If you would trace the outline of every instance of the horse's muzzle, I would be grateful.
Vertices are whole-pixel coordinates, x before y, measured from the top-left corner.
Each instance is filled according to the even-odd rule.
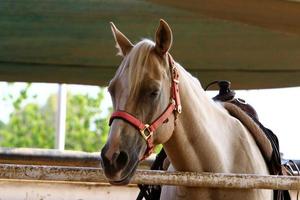
[[[138,163],[138,159],[134,159],[130,160],[128,153],[125,151],[119,151],[112,153],[108,151],[109,148],[107,143],[101,151],[101,163],[102,167],[104,170],[105,175],[109,180],[110,183],[116,185],[123,185],[128,184],[135,170]]]

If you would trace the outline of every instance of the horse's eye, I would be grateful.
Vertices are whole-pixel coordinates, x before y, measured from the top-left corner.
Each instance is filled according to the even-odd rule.
[[[149,96],[152,98],[156,98],[159,94],[159,90],[154,90],[150,92]]]

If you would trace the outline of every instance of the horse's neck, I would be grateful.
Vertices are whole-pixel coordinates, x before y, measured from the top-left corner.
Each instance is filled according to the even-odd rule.
[[[212,107],[210,100],[203,94],[204,92],[199,82],[191,77],[188,73],[180,69],[180,94],[183,111],[177,120],[175,130],[171,138],[164,146],[172,163],[176,170],[186,170],[190,171],[201,170],[199,171],[206,170],[204,160],[208,160],[212,161],[212,155],[217,156],[219,155],[218,150],[215,146],[212,133],[210,134],[212,127],[216,122],[212,113],[211,112],[217,108]],[[215,158],[216,161],[222,158]],[[199,158],[204,159],[200,162]]]
[[[173,166],[176,170],[191,171],[231,172],[233,163],[234,165],[236,155],[232,153],[232,146],[238,143],[237,148],[240,146],[239,141],[234,141],[240,139],[240,137],[244,140],[249,140],[249,149],[254,140],[247,135],[237,137],[237,131],[241,132],[245,132],[245,129],[237,121],[230,117],[224,109],[217,105],[209,98],[205,94],[199,82],[193,78],[185,71],[181,68],[180,73],[180,92],[182,103],[183,112],[179,116],[173,135],[168,142],[163,145],[170,159]],[[242,157],[249,157],[248,152],[247,154],[248,149],[243,149],[246,153]]]

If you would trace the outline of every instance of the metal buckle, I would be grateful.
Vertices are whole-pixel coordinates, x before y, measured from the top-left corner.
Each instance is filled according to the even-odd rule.
[[[178,105],[176,109],[179,114],[182,112],[182,106],[180,105]]]
[[[174,82],[177,84],[179,84],[179,80],[174,78],[173,81]]]
[[[181,105],[177,105],[175,99],[171,98],[170,101],[171,104],[175,105],[175,110],[180,114],[182,111],[182,106]]]
[[[140,132],[143,138],[147,141],[153,134],[153,132],[149,129],[150,125],[149,124],[145,124],[145,125],[144,129],[141,129]],[[145,132],[146,130],[149,134],[146,135]]]
[[[176,105],[176,103],[175,99],[171,98],[170,101],[171,104]]]

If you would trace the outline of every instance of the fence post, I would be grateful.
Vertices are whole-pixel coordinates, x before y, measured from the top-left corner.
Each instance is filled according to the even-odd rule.
[[[59,150],[64,150],[65,144],[65,138],[66,120],[66,116],[67,98],[67,85],[65,84],[59,84],[58,87],[57,109],[56,122],[56,133],[55,144],[55,148]]]

